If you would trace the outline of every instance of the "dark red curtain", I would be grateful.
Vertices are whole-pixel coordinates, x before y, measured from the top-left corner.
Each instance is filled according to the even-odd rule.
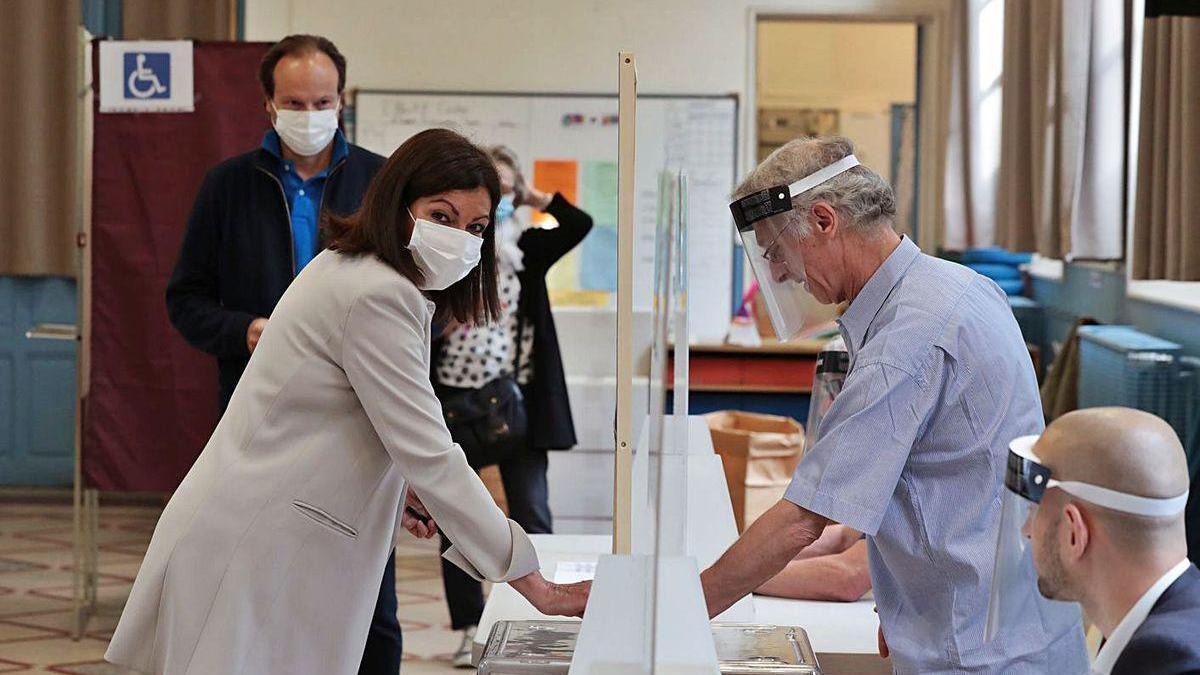
[[[221,160],[257,147],[267,126],[256,70],[268,43],[196,42],[194,46],[194,113],[101,114],[94,110],[91,318],[90,392],[84,408],[83,467],[86,486],[121,491],[174,491],[211,434],[218,416],[216,359],[187,345],[167,320],[164,295],[193,202],[205,172]],[[93,63],[99,64],[97,43],[93,43]]]

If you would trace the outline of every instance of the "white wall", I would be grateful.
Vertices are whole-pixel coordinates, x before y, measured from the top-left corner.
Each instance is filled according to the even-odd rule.
[[[885,12],[898,19],[898,14],[945,13],[949,0],[778,0],[766,3],[747,0],[246,0],[246,39],[271,41],[293,32],[321,33],[334,41],[349,59],[348,87],[462,91],[617,92],[616,52],[630,49],[638,55],[639,89],[645,93],[710,94],[739,93],[743,120],[739,145],[745,158],[754,157],[745,142],[746,122],[754,117],[746,104],[749,72],[748,19],[750,9],[782,16]]]
[[[406,0],[247,0],[246,39],[271,41],[291,32],[315,32],[331,38],[348,57],[350,86],[452,90],[580,92],[617,92],[617,51],[630,48],[638,54],[640,89],[655,93],[741,93],[745,76],[746,3],[733,1],[645,0],[513,0],[502,2],[459,0],[422,1]]]

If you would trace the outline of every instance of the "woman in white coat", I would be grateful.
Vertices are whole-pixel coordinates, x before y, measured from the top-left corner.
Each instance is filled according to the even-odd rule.
[[[410,138],[394,153],[372,183],[357,215],[328,224],[329,248],[305,268],[281,299],[215,432],[162,514],[106,656],[111,662],[148,673],[211,675],[232,674],[354,674],[358,667],[385,562],[402,528],[424,538],[440,527],[454,544],[444,556],[476,578],[509,583],[545,614],[582,615],[590,585],[558,586],[541,577],[536,554],[523,529],[505,518],[448,433],[429,378],[431,320],[484,321],[498,314],[493,236],[500,185],[491,158],[460,135],[447,130],[429,130]]]

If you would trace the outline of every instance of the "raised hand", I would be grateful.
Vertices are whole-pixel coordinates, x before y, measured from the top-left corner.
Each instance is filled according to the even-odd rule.
[[[517,176],[518,181],[514,188],[515,197],[514,202],[514,206],[519,207],[524,206],[528,206],[538,211],[543,211],[551,202],[553,195],[538,190],[527,183],[523,177]]]

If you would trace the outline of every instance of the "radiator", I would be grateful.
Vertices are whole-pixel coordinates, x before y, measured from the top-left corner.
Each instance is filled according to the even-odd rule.
[[[1198,360],[1180,355],[1180,345],[1138,331],[1131,326],[1084,326],[1079,329],[1080,349],[1080,368],[1078,396],[1079,407],[1122,406],[1151,412],[1170,423],[1187,446],[1195,440],[1197,425],[1200,420],[1200,397],[1197,392]]]
[[[1008,296],[1009,303],[1020,328],[1022,334],[1026,342],[1040,346],[1044,343],[1045,323],[1045,313],[1043,307],[1038,303],[1028,298],[1020,296]],[[1053,355],[1045,352],[1042,356],[1044,362],[1048,363],[1052,359]]]

